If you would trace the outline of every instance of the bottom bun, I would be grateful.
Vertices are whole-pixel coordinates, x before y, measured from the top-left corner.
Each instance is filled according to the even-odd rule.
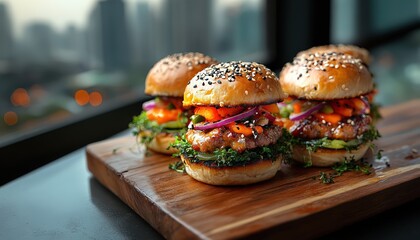
[[[164,154],[171,155],[175,153],[177,153],[177,149],[173,148],[168,148],[170,144],[171,143],[175,141],[175,139],[174,135],[167,133],[160,133],[154,138],[153,139],[150,143],[146,144],[147,147],[152,150],[156,152],[162,153]]]
[[[281,157],[279,157],[275,160],[260,160],[241,166],[227,166],[221,167],[208,165],[203,162],[191,162],[189,158],[182,155],[180,156],[185,166],[185,169],[188,175],[197,180],[212,185],[243,185],[255,183],[269,179],[275,176],[277,172],[281,167]]]
[[[359,146],[359,148],[354,150],[349,151],[344,149],[335,149],[319,148],[314,152],[309,152],[304,145],[297,145],[293,146],[293,158],[295,161],[303,163],[312,162],[312,166],[322,167],[326,167],[333,166],[335,163],[342,162],[346,159],[351,159],[358,160],[362,158],[369,148],[369,144],[364,144]]]

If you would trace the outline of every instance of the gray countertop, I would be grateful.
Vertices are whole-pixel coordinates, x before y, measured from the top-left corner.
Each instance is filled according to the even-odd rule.
[[[92,176],[87,170],[84,149],[81,149],[5,185],[0,188],[0,239],[140,239],[158,239],[163,238],[139,216],[97,181]]]

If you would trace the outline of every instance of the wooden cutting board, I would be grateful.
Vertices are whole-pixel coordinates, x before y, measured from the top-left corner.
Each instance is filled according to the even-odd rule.
[[[399,105],[384,108],[382,112],[384,119],[379,122],[378,127],[383,137],[375,143],[383,152],[384,159],[389,161],[389,166],[383,161],[379,161],[371,154],[366,154],[366,159],[373,164],[373,173],[368,175],[358,172],[348,172],[335,179],[336,183],[325,185],[313,177],[331,169],[311,168],[303,168],[292,165],[284,165],[275,178],[265,182],[248,186],[225,187],[211,186],[195,181],[187,175],[168,170],[168,164],[177,160],[171,157],[157,154],[145,155],[136,144],[134,137],[126,137],[89,144],[86,149],[88,167],[94,176],[165,237],[171,239],[218,239],[271,237],[277,239],[308,238],[322,235],[359,220],[396,206],[420,196],[420,154],[415,152],[420,150],[420,99]]]

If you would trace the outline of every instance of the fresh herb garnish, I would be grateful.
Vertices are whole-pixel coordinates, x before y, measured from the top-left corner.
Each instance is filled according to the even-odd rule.
[[[304,163],[303,167],[306,168],[308,168],[312,166],[313,165],[311,160],[309,159],[310,160],[304,159]]]
[[[179,161],[169,164],[169,169],[173,170],[180,173],[185,173],[185,167],[182,161],[180,159]]]
[[[206,153],[206,158],[201,158],[202,153],[194,150],[191,145],[186,139],[184,135],[177,137],[175,141],[170,146],[179,150],[179,152],[173,155],[176,157],[182,155],[190,159],[194,162],[198,162],[202,161],[214,163],[218,166],[231,166],[240,165],[248,162],[257,160],[261,159],[271,159],[275,160],[281,154],[284,162],[288,163],[291,158],[291,140],[292,138],[290,134],[287,130],[283,129],[283,133],[281,138],[274,144],[268,146],[247,150],[240,153],[231,148],[227,148],[217,149],[212,153]],[[210,157],[215,160],[204,160],[206,159],[210,159]]]
[[[378,150],[376,158],[379,159],[383,158],[382,157],[382,152],[385,150],[381,149],[379,150]]]
[[[381,135],[377,129],[373,126],[372,126],[364,133],[363,134],[361,139],[362,141],[362,143],[370,142],[377,139],[381,137]]]
[[[115,148],[112,150],[112,154],[116,154],[117,152],[120,148]]]
[[[334,183],[334,177],[336,177],[331,174],[323,172],[320,172],[319,178],[318,178],[321,182],[325,184],[329,184]]]
[[[337,177],[342,175],[343,173],[352,171],[357,172],[362,172],[362,173],[367,175],[371,174],[371,169],[372,165],[371,165],[362,159],[363,160],[357,161],[355,159],[353,155],[350,159],[345,158],[347,159],[340,163],[336,163],[332,168],[333,171],[329,173],[324,172],[320,172],[320,174],[317,178],[323,183],[325,184],[329,184],[334,183],[334,179]]]
[[[379,104],[375,103],[370,103],[370,114],[373,120],[374,121],[378,121],[376,120],[382,119],[382,115],[380,113],[379,109],[381,106]]]
[[[346,158],[343,162],[339,163],[336,163],[332,168],[338,175],[339,176],[343,174],[345,172],[352,171],[361,172],[368,175],[369,174],[371,173],[370,168],[371,166],[366,162],[362,160],[360,161],[356,161],[354,158],[354,156],[350,156],[352,157],[349,159]]]

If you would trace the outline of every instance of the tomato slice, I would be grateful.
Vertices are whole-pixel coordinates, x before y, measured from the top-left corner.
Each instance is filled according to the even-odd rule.
[[[207,120],[205,121],[214,122],[222,119],[217,110],[215,107],[196,107],[194,111],[194,114],[197,114],[202,116]]]
[[[155,121],[159,124],[166,123],[166,122],[178,120],[179,115],[183,112],[179,109],[169,109],[158,107],[156,107],[146,112],[147,119]]]
[[[298,101],[296,101],[293,105],[293,112],[296,114],[301,112],[302,110],[302,106],[300,102]]]
[[[356,113],[360,114],[361,112],[362,114],[366,107],[366,106],[364,102],[359,98],[355,98],[351,99],[353,105]]]
[[[275,114],[279,114],[280,112],[278,105],[275,103],[273,104],[271,104],[262,106],[263,109],[271,113]]]
[[[282,119],[278,118],[276,118],[273,123],[273,124],[278,126],[283,127],[285,123],[284,122]]]
[[[343,116],[347,117],[351,117],[353,113],[353,105],[351,100],[338,100],[333,102],[332,101],[331,105],[334,110],[334,112]]]
[[[230,117],[238,114],[242,112],[245,109],[242,107],[231,107],[233,108],[222,107],[217,109],[217,113],[223,118]]]
[[[341,121],[342,117],[340,114],[333,113],[329,114],[321,113],[315,113],[314,115],[319,121],[325,120],[325,121],[335,125],[336,124],[340,121]]]

